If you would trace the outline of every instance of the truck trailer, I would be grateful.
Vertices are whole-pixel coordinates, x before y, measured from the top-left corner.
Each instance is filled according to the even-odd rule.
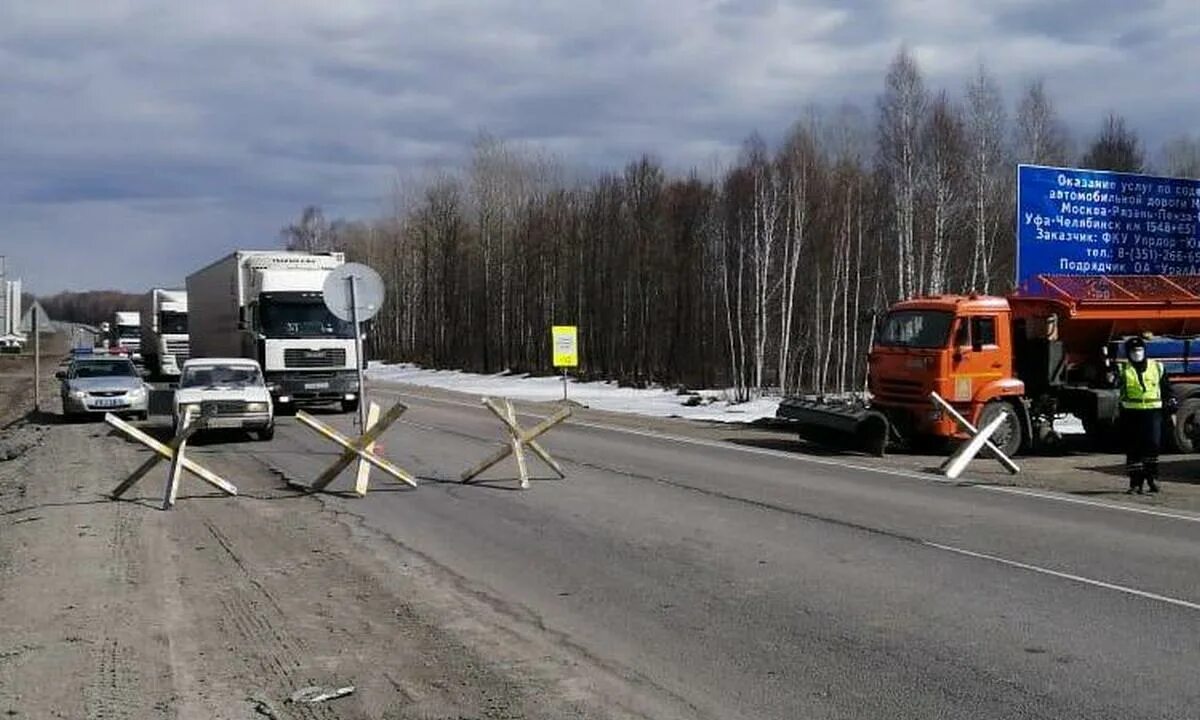
[[[144,298],[141,314],[141,350],[147,368],[151,374],[161,377],[178,377],[182,366],[189,356],[188,319],[188,298],[185,290],[175,289],[153,288]]]
[[[189,337],[191,358],[240,357],[258,359],[277,408],[285,412],[299,405],[339,404],[344,412],[357,411],[360,396],[353,326],[330,313],[323,302],[323,284],[330,271],[344,264],[344,254],[273,251],[237,251],[188,276],[186,286],[190,312]]]
[[[782,402],[776,416],[795,422],[803,438],[839,441],[879,455],[896,443],[916,445],[966,436],[959,426],[931,402],[931,393],[938,393],[977,428],[1001,415],[1006,419],[991,440],[1007,454],[1055,442],[1054,419],[1068,413],[1081,418],[1087,435],[1102,444],[1115,439],[1120,410],[1117,381],[1125,339],[1136,334],[1147,338],[1147,355],[1162,361],[1171,392],[1164,405],[1166,441],[1183,452],[1193,451],[1200,413],[1200,276],[1042,276],[1035,277],[1022,291],[1005,297],[970,295],[936,295],[901,301],[889,309],[868,357],[868,400],[836,406],[792,397]]]

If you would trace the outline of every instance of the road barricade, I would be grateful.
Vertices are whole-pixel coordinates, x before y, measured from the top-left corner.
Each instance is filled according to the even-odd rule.
[[[128,436],[150,448],[155,454],[139,467],[110,494],[113,499],[118,499],[144,477],[161,461],[170,460],[170,466],[162,506],[163,511],[171,509],[176,502],[182,471],[185,470],[229,495],[236,496],[238,491],[236,487],[216,474],[199,465],[185,456],[187,441],[194,433],[204,428],[207,422],[207,416],[196,417],[194,407],[187,407],[175,436],[169,444],[164,444],[110,413],[105,415],[105,422]]]
[[[948,479],[955,480],[960,476],[972,459],[985,447],[1000,464],[1012,475],[1020,472],[1019,466],[990,441],[990,437],[1004,422],[1003,415],[997,417],[984,428],[978,429],[967,420],[936,392],[930,392],[932,402],[946,413],[971,437],[965,442],[938,468]]]
[[[323,472],[310,487],[311,491],[323,491],[352,463],[357,459],[359,463],[354,492],[363,497],[368,491],[370,466],[375,467],[399,481],[414,488],[418,486],[414,476],[376,453],[377,448],[376,441],[409,408],[399,401],[380,417],[380,407],[372,401],[368,409],[367,428],[359,437],[350,438],[305,412],[297,410],[296,419],[302,424],[343,448],[343,452],[333,464]]]
[[[479,464],[463,473],[461,478],[464,483],[470,482],[488,469],[512,455],[516,458],[519,480],[521,489],[529,489],[530,483],[524,450],[527,446],[561,478],[565,478],[565,474],[559,463],[535,440],[552,428],[571,416],[570,408],[563,408],[525,432],[517,423],[515,411],[509,399],[503,399],[503,408],[489,398],[483,398],[482,403],[501,420],[510,436],[509,443]]]

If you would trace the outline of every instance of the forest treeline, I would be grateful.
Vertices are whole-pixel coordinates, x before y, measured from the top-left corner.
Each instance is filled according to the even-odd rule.
[[[476,139],[468,163],[398,193],[395,212],[384,218],[329,221],[313,206],[281,233],[288,248],[311,250],[339,249],[381,271],[388,288],[387,303],[372,325],[374,355],[481,372],[550,370],[550,325],[578,324],[584,377],[732,388],[743,398],[768,390],[829,392],[862,387],[865,352],[876,330],[878,314],[899,297],[936,292],[1006,292],[1012,278],[1016,162],[1200,176],[1200,137],[1180,137],[1161,152],[1164,162],[1152,167],[1138,137],[1121,116],[1109,115],[1079,141],[1061,120],[1045,82],[1032,80],[1012,103],[1006,101],[995,78],[981,64],[960,92],[930,89],[912,55],[902,49],[892,61],[875,108],[868,111],[850,105],[805,113],[775,148],[751,134],[734,164],[714,172],[671,175],[651,156],[632,159],[622,170],[579,180],[552,157],[485,135]]]

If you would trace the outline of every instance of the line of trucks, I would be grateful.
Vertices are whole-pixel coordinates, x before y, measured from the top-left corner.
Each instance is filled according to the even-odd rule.
[[[1058,444],[1054,420],[1068,414],[1081,419],[1086,434],[1099,446],[1120,447],[1118,377],[1128,336],[1145,336],[1147,356],[1162,362],[1170,391],[1164,402],[1164,444],[1182,452],[1193,452],[1200,444],[1200,276],[1039,276],[1009,296],[937,295],[902,300],[888,310],[868,356],[868,392],[865,400],[830,402],[814,398],[785,398],[776,415],[792,422],[804,439],[855,448],[881,456],[890,446],[927,446],[966,436],[956,422],[930,401],[935,391],[978,428],[999,416],[1006,419],[991,439],[1006,455]]]
[[[125,352],[154,378],[177,378],[187,358],[236,357],[258,361],[277,409],[285,412],[298,405],[339,405],[344,412],[356,412],[360,397],[353,325],[334,316],[323,303],[322,289],[328,273],[345,263],[344,254],[279,251],[237,251],[187,276],[185,289],[153,288],[143,297],[140,308],[115,312],[108,327],[107,346]]]

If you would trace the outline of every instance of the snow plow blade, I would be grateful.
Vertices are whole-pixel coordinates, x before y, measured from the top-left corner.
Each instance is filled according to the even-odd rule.
[[[822,445],[840,449],[850,449],[881,457],[885,455],[890,433],[889,421],[883,413],[856,402],[833,403],[791,398],[782,400],[776,413],[777,417],[788,421],[795,427],[801,438]]]

